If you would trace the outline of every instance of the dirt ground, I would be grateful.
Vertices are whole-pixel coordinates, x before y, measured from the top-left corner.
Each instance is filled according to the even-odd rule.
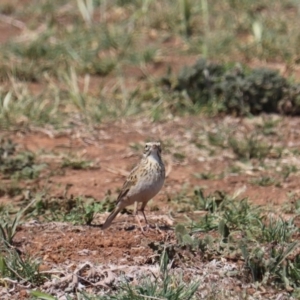
[[[1,137],[10,138],[18,145],[19,149],[27,149],[37,154],[38,160],[47,163],[48,169],[53,171],[51,176],[46,175],[34,181],[24,183],[24,190],[36,189],[44,190],[58,197],[66,196],[66,186],[68,195],[92,197],[98,201],[102,201],[109,190],[115,198],[129,171],[139,161],[144,143],[149,140],[160,141],[164,144],[163,157],[166,165],[167,177],[163,190],[147,205],[146,212],[151,224],[158,226],[143,234],[132,216],[124,214],[118,217],[107,231],[101,231],[100,226],[108,214],[98,215],[91,226],[74,226],[64,223],[41,223],[32,221],[21,226],[14,240],[16,247],[22,252],[42,260],[41,271],[69,268],[74,270],[79,263],[90,262],[94,264],[133,265],[143,266],[156,261],[157,251],[152,247],[153,243],[167,242],[175,239],[174,234],[170,227],[185,217],[172,200],[184,191],[191,194],[196,186],[203,188],[206,194],[219,190],[232,194],[238,193],[239,198],[248,197],[252,203],[275,207],[278,211],[285,204],[292,200],[288,193],[300,194],[299,179],[299,172],[292,174],[279,185],[261,186],[251,183],[252,179],[265,175],[281,179],[280,166],[276,166],[278,160],[268,156],[265,163],[269,168],[261,170],[258,162],[253,161],[251,166],[238,160],[229,149],[215,149],[213,154],[210,149],[196,147],[196,142],[205,137],[207,132],[214,132],[225,126],[233,132],[241,129],[248,133],[257,130],[254,124],[262,119],[247,120],[228,117],[212,119],[195,116],[178,118],[167,121],[155,122],[140,118],[124,119],[112,122],[106,122],[88,131],[77,127],[67,131],[58,131],[34,128],[21,132],[0,132]],[[300,118],[280,117],[280,132],[275,135],[273,143],[289,150],[300,149]],[[67,156],[93,161],[93,169],[76,170],[69,168],[61,169],[61,160]],[[0,43],[4,42],[20,33],[21,29],[6,23],[0,22]],[[164,74],[170,60],[148,66],[148,71],[154,76]],[[3,195],[0,199],[0,204],[12,203],[17,206],[23,198],[18,196],[13,199]],[[281,157],[280,162],[300,167],[300,163],[291,155]],[[176,62],[174,72],[186,63],[195,62],[195,57],[180,61],[174,56],[170,62]],[[128,77],[132,84],[138,82],[139,74],[129,68]],[[198,173],[212,173],[217,178],[207,179],[199,179]],[[28,295],[25,288],[19,290],[18,299],[25,299]],[[238,174],[229,171],[232,166],[238,166],[242,171]],[[198,212],[188,212],[189,217],[193,218]],[[97,87],[97,77],[93,83]],[[8,296],[2,293],[3,300]],[[280,70],[285,68],[274,66]]]
[[[27,132],[13,134],[9,132],[2,133],[6,137],[10,137],[18,144],[20,149],[27,149],[37,154],[39,160],[47,163],[50,169],[54,171],[50,177],[44,175],[37,181],[27,183],[26,190],[38,186],[41,190],[46,187],[48,192],[61,198],[66,197],[65,191],[68,184],[67,195],[92,197],[97,201],[102,201],[109,189],[115,199],[129,171],[139,161],[143,143],[148,140],[161,140],[164,144],[163,158],[166,164],[167,178],[162,191],[147,206],[146,213],[151,224],[156,227],[142,233],[133,216],[125,214],[118,216],[109,229],[103,232],[100,227],[109,213],[97,215],[91,226],[73,226],[67,223],[41,223],[34,221],[23,224],[18,230],[14,243],[21,252],[40,259],[42,272],[57,270],[73,272],[78,264],[90,264],[89,271],[96,265],[138,267],[149,266],[157,261],[158,251],[154,244],[175,242],[175,235],[171,227],[188,216],[193,219],[201,212],[181,212],[174,199],[185,190],[188,195],[197,186],[203,188],[206,194],[219,190],[232,194],[238,194],[239,198],[249,197],[250,202],[274,209],[280,212],[283,206],[293,200],[288,193],[299,194],[299,173],[292,174],[279,185],[261,186],[253,184],[251,180],[265,174],[281,179],[280,168],[277,172],[278,158],[267,158],[264,162],[268,167],[261,171],[258,162],[253,161],[251,166],[236,159],[235,155],[228,149],[218,149],[210,155],[208,150],[195,146],[195,136],[201,136],[221,125],[229,128],[250,131],[254,130],[253,120],[229,118],[211,120],[196,116],[157,123],[136,119],[130,122],[123,120],[104,124],[88,132],[80,129],[65,133],[53,131],[49,132],[37,129]],[[277,134],[272,142],[290,150],[299,148],[300,119],[284,117],[280,122],[282,132],[290,132],[285,135]],[[59,162],[65,156],[85,159],[94,162],[94,168],[85,170],[62,169]],[[224,175],[216,179],[199,179],[196,175],[200,172]],[[287,164],[300,165],[292,155],[284,155],[280,161]],[[243,169],[239,175],[230,172],[230,167],[237,164]],[[22,288],[17,296],[26,298],[28,294]],[[7,203],[11,198],[1,197],[0,202]],[[14,200],[16,206],[21,199],[18,195]],[[181,153],[183,158],[179,159],[174,153]],[[110,279],[101,273],[104,281]],[[234,262],[234,269],[239,262]],[[241,287],[233,285],[236,289]],[[260,119],[255,120],[259,123]]]
[[[279,186],[261,186],[250,183],[252,179],[258,177],[267,172],[248,168],[246,164],[238,162],[246,170],[240,174],[228,173],[221,179],[199,179],[194,175],[200,172],[219,174],[226,171],[233,164],[237,163],[235,156],[227,150],[223,150],[219,153],[212,156],[206,156],[202,149],[197,148],[191,141],[195,132],[199,132],[212,121],[194,117],[156,124],[145,121],[137,120],[128,125],[126,120],[102,125],[96,129],[92,136],[88,133],[78,132],[68,136],[61,133],[50,137],[42,132],[19,133],[12,139],[21,147],[39,154],[39,160],[48,161],[50,168],[57,168],[55,161],[66,155],[80,157],[95,162],[95,169],[82,170],[64,169],[62,173],[54,174],[49,179],[42,176],[38,184],[41,189],[47,185],[49,191],[58,197],[63,195],[69,184],[68,195],[92,197],[98,201],[102,201],[109,189],[116,198],[118,190],[122,185],[129,171],[140,160],[142,145],[147,140],[159,140],[163,141],[166,136],[174,142],[171,146],[167,145],[163,157],[166,163],[167,177],[165,184],[161,192],[151,201],[145,210],[151,224],[172,225],[184,215],[177,211],[176,204],[169,200],[174,198],[185,189],[191,193],[196,186],[203,187],[206,194],[219,190],[224,191],[232,195],[238,192],[240,198],[248,197],[252,203],[280,208],[280,206],[289,201],[289,192],[299,193],[299,174],[292,175]],[[97,226],[104,221],[107,214],[100,214],[93,223],[97,227],[77,227],[65,232],[61,228],[54,225],[45,231],[43,224],[22,227],[15,238],[22,245],[24,252],[43,257],[44,261],[59,262],[70,259],[80,259],[80,251],[87,250],[85,257],[93,261],[102,262],[109,260],[115,262],[132,252],[137,253],[136,247],[140,247],[144,237],[137,225],[129,231],[125,229],[131,225],[136,225],[136,220],[130,215],[120,215],[109,229],[103,233]],[[280,142],[284,145],[294,147],[297,142],[300,119],[294,119],[284,118],[282,128],[290,127],[290,131],[295,133]],[[153,239],[159,241],[167,234],[163,230],[163,234],[154,234],[150,232],[145,239]],[[234,127],[239,123],[240,127],[252,127],[247,121],[232,119],[231,123]],[[173,154],[177,152],[184,154],[184,159],[179,161]],[[129,145],[141,145],[138,152]],[[272,169],[271,173],[274,178],[281,176]],[[277,160],[270,158],[268,162],[270,166]],[[3,203],[8,200],[4,198],[0,198]],[[30,184],[26,187],[30,189]]]

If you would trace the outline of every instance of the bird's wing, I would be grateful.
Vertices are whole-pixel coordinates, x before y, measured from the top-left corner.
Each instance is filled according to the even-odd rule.
[[[121,191],[118,196],[117,200],[117,204],[126,196],[129,191],[131,187],[135,185],[137,181],[137,173],[139,166],[138,164],[130,173],[127,178],[121,190]]]

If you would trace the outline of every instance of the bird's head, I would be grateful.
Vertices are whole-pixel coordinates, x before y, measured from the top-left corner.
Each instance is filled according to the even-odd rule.
[[[149,142],[145,144],[144,153],[143,152],[144,157],[153,156],[158,156],[160,159],[161,153],[161,143],[159,142]]]

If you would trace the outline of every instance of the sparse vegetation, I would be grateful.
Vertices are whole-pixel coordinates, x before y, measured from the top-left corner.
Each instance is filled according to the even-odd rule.
[[[279,61],[287,64],[287,69],[291,73],[299,55],[297,34],[299,25],[295,4],[277,1],[273,6],[267,2],[261,11],[258,4],[247,3],[235,6],[227,1],[220,5],[201,1],[201,5],[188,0],[168,1],[160,4],[150,0],[143,4],[137,1],[131,3],[116,1],[105,2],[80,0],[69,5],[67,11],[65,2],[50,4],[46,1],[38,5],[32,4],[25,8],[3,8],[4,12],[10,12],[14,25],[23,30],[28,30],[28,25],[32,33],[21,38],[15,37],[2,44],[1,53],[0,78],[9,84],[3,86],[0,91],[1,106],[0,119],[2,125],[9,126],[52,124],[56,126],[67,125],[77,112],[83,122],[98,123],[108,117],[137,114],[147,109],[154,119],[160,119],[164,113],[194,113],[200,110],[214,113],[225,112],[236,114],[255,114],[263,112],[281,112],[294,115],[299,113],[299,87],[272,70],[266,69],[249,69],[227,62],[245,62],[258,57],[263,59]],[[171,69],[163,80],[164,84],[173,86],[180,91],[187,90],[188,97],[183,93],[166,93],[147,71],[146,64],[161,64],[169,53],[169,46],[165,46],[164,41],[179,39],[176,55],[182,57],[201,53],[206,59],[225,61],[225,65],[210,62],[203,59],[181,72],[175,85]],[[126,69],[128,65],[144,73],[146,89],[138,87],[129,88],[124,84],[127,80]],[[115,83],[111,88],[105,87],[105,80],[99,79],[99,90],[92,90],[91,85],[93,75],[104,78],[109,75],[116,77]],[[33,83],[41,84],[40,92],[34,94],[29,86]],[[15,20],[19,18],[37,20],[29,24]],[[269,18],[263,13],[264,9],[268,9],[273,18]],[[281,11],[292,12],[285,20]],[[124,18],[116,17],[117,11],[122,11]],[[280,26],[272,20],[280,20]],[[41,14],[45,15],[45,20],[40,18]],[[149,38],[152,43],[145,43]],[[167,64],[164,71],[168,72]]]
[[[43,221],[55,221],[70,222],[75,225],[82,224],[91,225],[92,222],[96,214],[111,210],[114,205],[109,196],[99,202],[92,198],[80,197],[75,198],[71,197],[65,199],[53,198],[45,196],[40,200],[38,201],[31,211],[30,215]]]
[[[10,248],[12,249],[6,249],[6,251],[1,250],[0,259],[0,273],[3,278],[3,283],[8,285],[11,281],[15,280],[21,284],[29,284],[29,286],[39,286],[48,279],[48,277],[40,273],[38,268],[40,264],[36,259],[29,257],[23,257],[18,253],[16,249]]]
[[[212,210],[211,209],[202,217],[197,219],[192,223],[192,227],[189,233],[185,226],[179,224],[175,227],[175,231],[178,243],[181,247],[190,246],[193,251],[200,250],[206,258],[219,256],[224,257],[228,256],[232,259],[242,259],[244,262],[245,272],[249,274],[243,274],[251,279],[254,282],[272,283],[289,289],[298,285],[299,278],[294,265],[294,261],[299,259],[299,243],[295,239],[298,231],[293,219],[285,221],[277,217],[264,215],[263,209],[249,204],[246,199],[240,200],[224,196],[222,202]],[[203,238],[199,238],[196,234],[200,232],[212,232],[218,230],[220,237],[207,236]]]
[[[275,178],[267,176],[262,176],[262,177],[255,179],[251,180],[250,182],[254,184],[256,184],[260,186],[270,186],[274,185],[276,186],[280,186],[280,182],[278,182]]]
[[[28,284],[35,286],[42,284],[48,277],[41,274],[40,273],[38,268],[40,263],[37,260],[26,255],[22,255],[18,249],[14,247],[13,240],[16,233],[17,228],[21,223],[21,219],[24,218],[27,209],[32,205],[35,200],[31,201],[24,209],[17,213],[13,220],[11,222],[9,219],[5,221],[2,219],[0,226],[0,274],[2,278],[1,283],[5,285],[9,285],[11,281],[15,280],[21,284]]]
[[[0,171],[4,176],[4,178],[25,179],[34,179],[38,177],[40,172],[45,166],[45,164],[36,164],[34,154],[31,152],[26,151],[17,153],[16,150],[16,145],[10,140],[0,139]]]
[[[229,138],[228,142],[230,147],[239,159],[251,159],[253,158],[262,159],[266,158],[269,154],[272,148],[272,145],[271,145],[266,142],[262,140],[255,134],[250,134],[249,136],[245,136],[237,138],[233,136]]]
[[[172,265],[168,257],[167,251],[163,251],[160,257],[160,272],[158,277],[156,277],[154,281],[149,278],[145,278],[141,280],[140,284],[134,287],[127,283],[122,286],[119,293],[112,297],[110,296],[105,299],[128,299],[141,300],[147,298],[153,298],[180,299],[191,299],[196,292],[200,284],[196,280],[189,283],[184,282],[180,275],[178,276],[171,275],[171,269]]]
[[[246,299],[250,297],[274,299],[298,299],[300,295],[299,221],[300,199],[298,188],[299,176],[299,125],[300,99],[299,68],[300,46],[299,31],[300,23],[298,2],[289,0],[259,1],[126,0],[26,1],[11,0],[0,3],[0,131],[0,298],[77,299]],[[143,236],[132,224],[135,219],[121,214],[107,232],[100,231],[102,219],[113,209],[119,183],[142,150],[143,141],[161,139],[167,175],[165,189],[148,208],[150,228]]]
[[[87,169],[92,168],[93,166],[93,162],[88,160],[77,158],[64,158],[62,164],[62,168],[71,168],[76,170]]]

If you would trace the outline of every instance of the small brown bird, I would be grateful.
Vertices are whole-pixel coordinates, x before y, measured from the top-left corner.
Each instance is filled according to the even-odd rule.
[[[143,156],[140,162],[131,172],[126,180],[118,197],[116,207],[108,217],[102,227],[103,230],[109,227],[118,213],[128,206],[134,204],[136,205],[135,213],[137,218],[137,202],[142,202],[141,209],[140,209],[144,217],[146,223],[148,224],[144,211],[145,207],[150,199],[152,199],[161,189],[164,183],[165,177],[165,168],[161,156],[161,147],[160,142],[150,142],[145,145]],[[143,229],[138,218],[137,219],[142,231]]]

